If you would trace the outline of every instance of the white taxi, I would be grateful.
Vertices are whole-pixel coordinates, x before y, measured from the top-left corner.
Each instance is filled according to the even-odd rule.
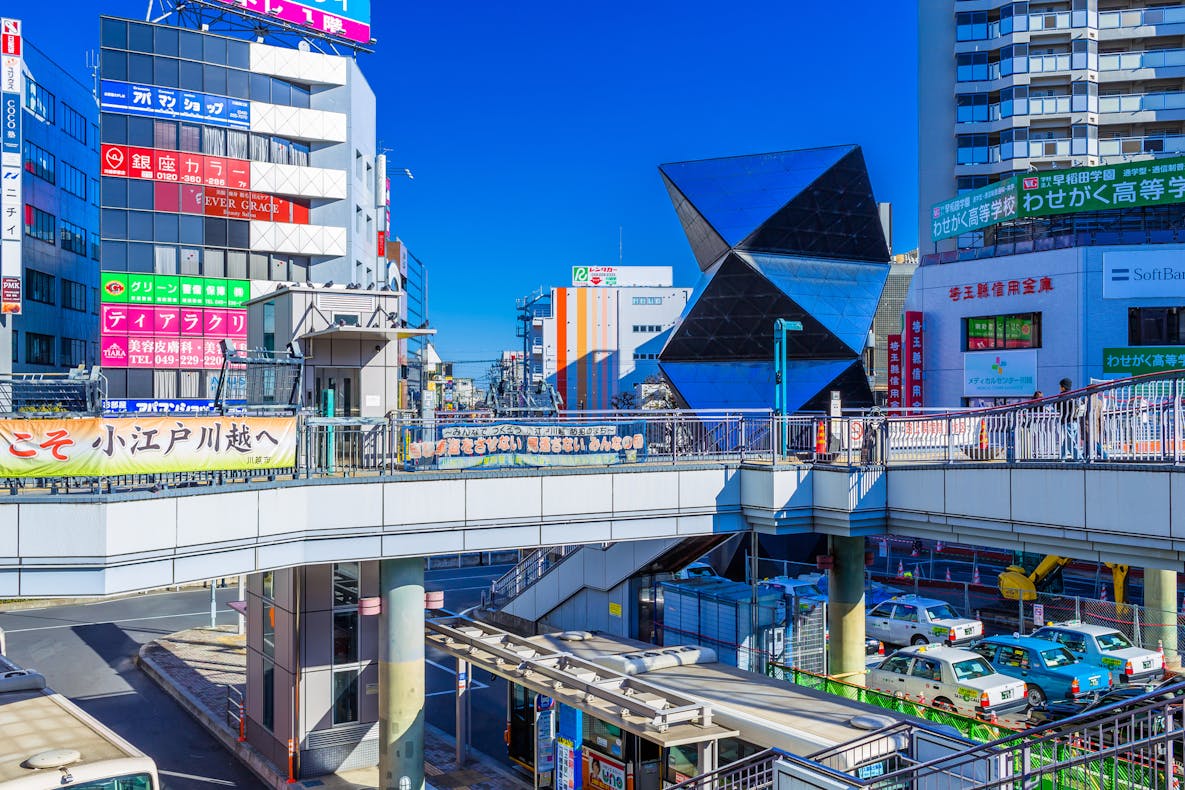
[[[1028,706],[1026,683],[999,673],[981,656],[968,650],[936,645],[919,645],[899,650],[869,671],[866,684],[869,688],[968,716],[986,718],[991,716],[1024,711]]]

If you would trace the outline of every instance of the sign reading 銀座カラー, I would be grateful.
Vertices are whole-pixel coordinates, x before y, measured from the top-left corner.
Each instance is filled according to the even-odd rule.
[[[1018,218],[1016,181],[1009,178],[932,206],[932,241],[955,237],[1000,222]]]
[[[1131,376],[1169,371],[1185,368],[1185,346],[1167,346],[1163,347],[1146,346],[1142,347],[1113,347],[1103,348],[1103,373],[1109,375]]]
[[[527,424],[502,422],[477,425],[466,424],[446,426],[440,429],[438,438],[410,442],[407,448],[409,461],[418,466],[434,466],[446,469],[481,467],[542,467],[608,465],[638,461],[646,455],[645,424],[640,422],[580,425],[546,424]]]
[[[1185,156],[1153,160],[1045,171],[1012,176],[996,183],[937,204],[932,207],[932,241],[938,241],[1012,219],[1071,213],[1185,203]]]
[[[0,419],[0,477],[96,477],[117,475],[286,468],[296,465],[297,421],[290,417],[191,417],[182,419],[148,416],[120,418],[40,419]]]

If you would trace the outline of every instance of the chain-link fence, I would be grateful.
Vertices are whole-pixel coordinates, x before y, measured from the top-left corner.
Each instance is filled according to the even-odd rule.
[[[804,602],[797,605],[800,610],[791,614],[794,624],[789,646],[784,662],[788,666],[821,675],[828,675],[827,603],[816,603],[808,604]]]

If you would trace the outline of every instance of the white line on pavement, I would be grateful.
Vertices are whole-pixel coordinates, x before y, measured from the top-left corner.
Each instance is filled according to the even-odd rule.
[[[225,780],[177,772],[163,770],[157,769],[160,775],[193,780],[224,786],[235,786],[234,782]]]
[[[126,623],[201,615],[209,615],[209,608],[203,611],[123,619],[106,621],[88,622],[82,621],[66,624],[19,629],[6,629],[5,634],[12,634],[48,630],[72,628],[81,626]],[[234,611],[225,611],[219,610],[216,616],[238,616]]]

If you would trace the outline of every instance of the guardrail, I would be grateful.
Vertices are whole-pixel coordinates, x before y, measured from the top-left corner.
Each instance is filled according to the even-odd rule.
[[[341,478],[518,466],[559,467],[699,462],[807,463],[845,467],[973,464],[996,463],[1015,465],[1050,462],[1179,465],[1185,460],[1185,421],[1182,417],[1185,369],[1111,382],[1002,407],[932,413],[870,410],[837,417],[807,414],[781,416],[765,411],[669,411],[565,412],[546,418],[501,418],[477,413],[464,420],[424,420],[398,416],[374,419],[298,416],[296,464],[289,468],[79,477],[0,478],[11,494],[105,493],[212,485],[244,484],[281,479]]]

